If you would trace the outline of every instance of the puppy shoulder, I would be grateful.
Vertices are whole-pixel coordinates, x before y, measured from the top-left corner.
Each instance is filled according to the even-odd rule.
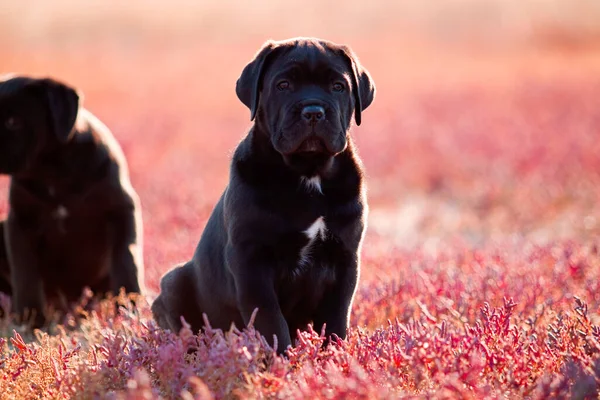
[[[92,113],[86,109],[82,108],[77,122],[83,128],[80,132],[87,130],[98,146],[98,151],[103,152],[110,161],[110,181],[117,185],[131,197],[134,203],[139,202],[137,195],[130,182],[128,162],[120,145],[110,129]]]
[[[107,153],[119,166],[126,170],[127,170],[127,161],[120,145],[109,128],[99,119],[87,109],[81,108],[78,117],[76,124],[76,128],[79,133],[88,133],[97,144],[99,148],[103,148]]]

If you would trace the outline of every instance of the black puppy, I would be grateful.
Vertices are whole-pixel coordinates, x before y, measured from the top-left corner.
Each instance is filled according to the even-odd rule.
[[[98,293],[117,292],[123,287],[128,292],[139,292],[143,282],[142,223],[138,196],[130,184],[126,161],[118,144],[107,128],[92,115],[80,106],[78,93],[69,86],[50,79],[35,79],[27,77],[0,78],[0,173],[11,175],[8,218],[0,223],[0,290],[12,292],[13,311],[22,317],[35,315],[34,326],[44,325],[46,305],[62,308],[80,297],[85,286]]]
[[[361,114],[373,101],[375,89],[371,78],[348,47],[317,39],[298,38],[279,42],[268,41],[243,71],[236,88],[237,96],[250,110],[254,125],[235,151],[230,172],[230,182],[211,215],[192,260],[168,272],[161,280],[161,293],[151,307],[159,326],[176,330],[181,328],[180,315],[196,330],[203,326],[202,313],[206,313],[213,327],[227,329],[233,321],[239,328],[247,324],[254,309],[259,308],[254,327],[269,339],[277,335],[279,353],[291,345],[297,329],[305,329],[311,321],[318,330],[326,323],[326,333],[345,338],[354,294],[359,276],[359,254],[366,221],[367,207],[361,164],[349,135],[352,114],[359,125]]]

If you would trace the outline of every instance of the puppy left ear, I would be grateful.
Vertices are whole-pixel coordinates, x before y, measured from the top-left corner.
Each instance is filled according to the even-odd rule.
[[[251,122],[255,117],[257,112],[259,101],[261,85],[268,58],[278,46],[274,41],[267,41],[255,56],[253,60],[245,67],[236,83],[236,93],[241,102],[249,108],[251,113]]]
[[[374,99],[376,89],[373,81],[368,71],[364,68],[363,68],[354,52],[348,46],[342,46],[342,52],[350,66],[352,73],[353,92],[355,100],[355,120],[358,127],[361,123],[361,113],[371,104]]]
[[[73,134],[73,130],[78,114],[80,102],[80,97],[75,89],[62,83],[52,79],[40,79],[33,84],[40,89],[46,103],[54,134],[61,143],[67,143]]]

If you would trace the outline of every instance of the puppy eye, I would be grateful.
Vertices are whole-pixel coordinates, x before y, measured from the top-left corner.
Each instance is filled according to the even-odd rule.
[[[22,123],[20,119],[18,118],[13,116],[6,119],[4,124],[7,130],[15,131],[18,130],[22,128]]]
[[[333,84],[333,90],[337,92],[343,92],[345,88],[345,87],[342,83],[338,82],[337,82]]]
[[[287,81],[279,81],[281,82],[277,83],[277,89],[281,91],[286,90],[289,88],[289,82]]]

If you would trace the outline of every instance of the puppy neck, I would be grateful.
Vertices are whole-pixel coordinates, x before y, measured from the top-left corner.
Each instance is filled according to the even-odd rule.
[[[253,127],[238,146],[233,156],[231,171],[233,181],[239,179],[252,186],[265,190],[285,190],[297,196],[299,186],[306,188],[302,192],[327,197],[331,195],[338,198],[354,198],[362,193],[364,189],[362,182],[362,165],[359,158],[354,152],[354,146],[350,139],[346,149],[334,157],[331,167],[323,173],[301,174],[289,168],[285,163],[280,153],[276,152],[261,132]],[[316,191],[316,179],[310,180],[318,175],[319,185],[322,193]],[[333,179],[336,183],[333,187],[329,184]],[[307,191],[307,183],[311,184],[311,190]]]

